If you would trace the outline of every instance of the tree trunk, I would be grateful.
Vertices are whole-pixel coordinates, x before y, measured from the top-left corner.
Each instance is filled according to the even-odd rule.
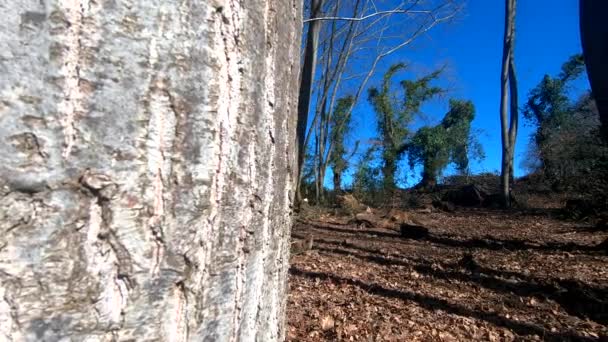
[[[422,178],[419,184],[419,187],[426,189],[427,188],[431,188],[436,186],[437,184],[437,179],[436,172],[432,171],[432,167],[427,165],[423,167]]]
[[[384,164],[382,169],[383,177],[384,189],[387,193],[391,193],[395,190],[396,186],[395,179],[396,167],[396,163],[393,159],[389,158],[384,158]]]
[[[509,141],[510,150],[508,155],[509,163],[509,189],[513,186],[515,177],[514,174],[514,160],[516,139],[518,130],[519,113],[518,88],[514,61],[515,31],[515,0],[514,0],[513,7],[513,23],[511,27],[512,32],[511,35],[511,50],[509,62],[509,88],[510,110]],[[509,194],[509,204],[511,201],[511,194]]]
[[[516,0],[505,0],[505,25],[501,77],[501,91],[500,110],[502,153],[501,174],[501,190],[503,202],[506,206],[510,206],[510,181],[512,177],[515,142],[518,125],[518,112],[517,81],[515,76],[514,61],[515,18],[516,8]]]
[[[275,341],[285,339],[283,331],[293,188],[296,170],[295,139],[295,113],[301,18],[299,1],[259,0],[123,2],[119,1],[28,1],[4,2],[0,36],[0,140],[0,320],[0,341],[97,341],[124,340],[197,341],[210,340]]]
[[[333,177],[334,193],[338,194],[341,193],[341,187],[342,171],[336,171],[334,168],[333,171]]]
[[[296,195],[298,202],[300,199],[300,173],[302,172],[306,153],[306,148],[305,144],[306,136],[306,129],[308,122],[308,116],[313,82],[315,74],[319,33],[321,22],[312,20],[309,24],[304,51],[304,55],[300,81],[298,102],[297,123],[297,134],[296,132],[298,146],[297,169],[297,176]],[[320,17],[324,0],[311,0],[311,19]]]
[[[580,0],[580,23],[581,39],[585,62],[594,98],[596,102],[600,116],[602,127],[602,136],[608,143],[608,81],[608,68],[605,61],[608,60],[608,26],[604,24],[608,13],[608,4],[606,1],[590,0]]]
[[[317,204],[319,204],[324,200],[324,196],[325,171],[324,158],[325,144],[327,136],[327,126],[325,125],[329,123],[327,116],[326,103],[326,98],[321,105],[320,115],[320,119],[318,123],[318,128],[316,134],[318,141],[316,153],[316,157],[318,161],[317,166],[317,183],[318,181],[316,198],[317,200]]]

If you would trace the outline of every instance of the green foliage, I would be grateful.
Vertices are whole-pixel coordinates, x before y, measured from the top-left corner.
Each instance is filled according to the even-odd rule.
[[[567,95],[567,89],[568,83],[581,75],[584,71],[584,62],[581,55],[573,55],[562,67],[562,71],[556,79],[546,74],[543,79],[530,93],[523,110],[524,117],[530,122],[538,128],[534,137],[536,143],[540,148],[552,132],[566,123],[571,117],[570,113],[573,109],[571,102]]]
[[[559,78],[563,83],[573,80],[579,77],[585,70],[585,64],[584,59],[582,54],[577,54],[572,56],[562,65],[561,70],[562,68]]]
[[[542,126],[552,121],[556,122],[566,117],[569,110],[569,100],[565,93],[565,84],[559,79],[553,78],[549,75],[545,75],[542,81],[531,91],[527,102],[524,107],[523,114],[526,119],[536,126]],[[542,140],[542,136],[537,138]]]
[[[404,80],[400,83],[405,92],[404,105],[404,113],[410,114],[409,119],[411,120],[414,114],[419,114],[421,105],[435,96],[440,94],[444,91],[439,87],[434,87],[430,85],[430,82],[437,79],[440,75],[442,71],[441,70],[437,70],[426,76],[414,81],[408,80]]]
[[[450,109],[444,118],[441,124],[447,136],[447,146],[450,152],[450,159],[461,173],[465,173],[468,170],[469,158],[470,153],[476,159],[483,157],[483,152],[480,145],[474,137],[470,135],[471,127],[471,123],[474,119],[475,115],[475,109],[472,101],[450,100]]]
[[[443,119],[441,123],[433,127],[422,127],[414,136],[409,144],[408,153],[409,164],[412,168],[416,165],[423,165],[421,185],[434,185],[441,173],[450,162],[454,163],[459,171],[463,174],[468,169],[470,146],[474,145],[474,157],[479,158],[483,155],[479,145],[470,134],[471,126],[475,110],[472,101],[450,100],[450,109]]]
[[[412,168],[417,164],[423,164],[422,179],[422,184],[426,185],[430,183],[434,183],[440,171],[446,167],[449,161],[450,152],[449,154],[448,138],[444,129],[441,125],[431,127],[421,127],[413,138],[411,142],[408,156],[410,165]]]
[[[409,127],[415,116],[419,114],[422,104],[442,92],[441,88],[429,85],[433,80],[437,79],[441,71],[437,71],[416,80],[405,80],[400,82],[403,93],[402,97],[398,97],[397,93],[391,89],[391,81],[396,72],[405,69],[405,64],[399,63],[391,66],[384,76],[381,88],[379,89],[373,87],[369,89],[368,99],[375,110],[382,149],[381,157],[383,161],[382,171],[384,182],[384,188],[389,191],[395,188],[395,174],[397,170],[397,163],[407,148],[407,140],[411,134]]]
[[[373,87],[368,90],[369,95],[368,98],[374,109],[377,117],[379,135],[383,138],[383,146],[388,147],[396,144],[404,139],[408,133],[407,124],[411,121],[411,117],[408,117],[408,113],[401,109],[399,104],[392,95],[391,86],[391,80],[395,73],[405,68],[404,64],[401,63],[391,66],[385,74],[383,78],[382,88],[379,90]]]
[[[560,74],[555,78],[545,75],[542,81],[530,92],[528,100],[523,110],[524,117],[535,126],[536,130],[533,134],[528,165],[533,166],[551,183],[554,189],[563,190],[572,189],[580,192],[593,191],[598,187],[595,181],[605,177],[608,150],[599,135],[600,122],[595,104],[590,94],[585,94],[576,101],[571,101],[567,94],[569,83],[581,75],[584,70],[584,63],[581,55],[574,55],[562,67]]]
[[[330,138],[334,147],[329,158],[329,164],[331,167],[339,182],[341,175],[348,167],[348,161],[346,156],[347,152],[344,144],[346,135],[352,130],[352,117],[349,112],[354,102],[354,96],[347,96],[338,100],[331,119],[330,120],[331,131]]]
[[[366,152],[360,159],[355,170],[353,178],[352,189],[355,197],[361,200],[365,203],[372,204],[378,204],[383,195],[383,181],[380,168],[374,164],[374,160],[377,159],[378,148],[374,146],[365,151]]]
[[[573,104],[571,110],[565,120],[562,120],[559,126],[546,126],[541,128],[544,139],[537,147],[542,173],[552,184],[554,189],[561,190],[573,189],[582,192],[593,192],[597,187],[596,180],[606,177],[602,174],[606,169],[608,158],[608,151],[599,134],[600,121],[592,99],[589,95],[584,95],[577,103]]]

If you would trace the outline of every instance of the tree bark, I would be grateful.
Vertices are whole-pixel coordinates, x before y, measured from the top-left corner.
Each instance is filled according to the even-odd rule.
[[[501,190],[503,201],[506,206],[510,206],[511,180],[513,177],[513,167],[514,151],[518,125],[518,106],[517,83],[514,62],[515,17],[516,11],[516,0],[505,0],[505,27],[503,45],[503,51],[501,77],[501,91],[500,110],[502,153],[501,178]]]
[[[515,32],[515,14],[514,12],[513,17],[512,33],[511,44],[512,44],[509,63],[509,88],[510,110],[509,141],[510,149],[508,157],[509,161],[509,184],[510,188],[513,186],[515,178],[514,173],[514,164],[515,146],[518,129],[519,115],[519,106],[518,89],[516,72],[514,60]],[[509,194],[509,202],[511,202],[511,194]],[[515,11],[515,2],[513,6],[513,11]]]
[[[0,341],[105,341],[124,340],[197,341],[210,340],[275,341],[284,339],[284,315],[292,200],[296,174],[295,129],[301,17],[299,0],[148,1],[23,0],[3,3],[0,30],[0,192]]]

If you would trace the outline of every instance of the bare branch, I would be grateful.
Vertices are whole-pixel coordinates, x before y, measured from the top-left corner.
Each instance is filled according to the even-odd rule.
[[[395,9],[393,10],[379,11],[360,17],[355,18],[351,17],[320,17],[308,19],[304,20],[303,23],[306,23],[314,21],[335,21],[333,20],[342,21],[364,21],[373,17],[385,15],[400,14],[425,14],[429,15],[432,14],[432,10],[413,10],[405,9],[403,10]]]

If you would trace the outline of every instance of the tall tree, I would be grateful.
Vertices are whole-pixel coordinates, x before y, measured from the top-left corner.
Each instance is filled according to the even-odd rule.
[[[0,40],[0,58],[3,74],[0,80],[0,293],[0,341],[86,341],[143,340],[178,341],[284,341],[284,319],[293,187],[296,167],[295,144],[298,57],[301,26],[300,2],[279,0],[174,1],[160,0],[153,6],[145,1],[4,1]]]
[[[518,94],[517,83],[514,59],[516,0],[505,0],[505,27],[504,31],[501,82],[500,118],[501,126],[502,155],[501,178],[501,190],[503,201],[506,206],[510,206],[511,202],[510,188],[514,176],[513,166],[515,145],[518,127]]]
[[[560,127],[564,126],[572,117],[575,105],[571,103],[567,93],[569,83],[579,77],[584,71],[585,67],[582,55],[574,55],[567,60],[562,66],[562,70],[557,77],[552,77],[546,74],[540,83],[534,88],[530,92],[528,99],[523,108],[523,116],[536,127],[536,131],[533,136],[534,140],[539,152],[539,158],[544,167],[550,167],[543,153],[545,151],[544,146],[548,139],[550,134],[557,133]]]
[[[409,126],[416,115],[420,113],[420,109],[423,103],[442,92],[441,88],[429,84],[438,77],[441,71],[437,71],[416,80],[404,80],[400,84],[404,93],[400,99],[391,88],[393,76],[399,71],[405,68],[405,64],[399,63],[391,66],[384,76],[380,89],[373,87],[369,89],[369,100],[373,107],[376,114],[379,136],[382,148],[382,169],[385,190],[390,192],[396,187],[395,176],[397,169],[397,163],[407,149],[407,139],[411,134]]]
[[[298,202],[300,197],[299,184],[304,163],[304,158],[306,154],[306,131],[314,77],[316,72],[317,60],[317,53],[319,41],[319,33],[322,23],[321,21],[313,20],[321,16],[323,8],[324,0],[310,0],[310,19],[314,19],[308,23],[304,50],[304,54],[300,79],[296,133],[298,149],[297,156],[298,160],[296,181],[297,183],[296,197]]]
[[[584,73],[585,66],[582,55],[574,55],[565,62],[559,75],[555,77],[545,75],[540,83],[530,92],[529,97],[523,109],[523,115],[536,129],[532,136],[533,166],[533,171],[541,171],[546,180],[550,181],[554,189],[564,189],[568,188],[578,191],[594,187],[593,178],[604,178],[604,175],[597,176],[597,172],[605,165],[605,144],[600,137],[600,120],[595,102],[590,93],[585,93],[579,98],[572,100],[569,95],[570,83]]]

